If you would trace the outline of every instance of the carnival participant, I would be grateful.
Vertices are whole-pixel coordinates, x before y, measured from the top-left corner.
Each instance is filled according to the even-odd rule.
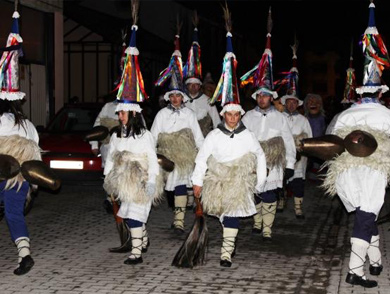
[[[120,123],[120,128],[112,134],[109,144],[107,159],[104,171],[105,177],[104,188],[108,194],[114,195],[121,203],[117,216],[123,218],[130,229],[132,250],[124,264],[138,264],[143,262],[142,253],[147,251],[149,241],[146,226],[152,203],[162,194],[162,184],[158,185],[157,180],[159,173],[159,167],[155,147],[155,141],[151,133],[147,130],[141,113],[142,109],[138,103],[148,98],[144,89],[142,76],[139,69],[138,60],[139,51],[136,46],[136,33],[137,29],[136,22],[137,17],[133,17],[132,35],[129,46],[126,50],[127,57],[125,66],[119,86],[117,97],[117,105],[115,111],[118,115]],[[137,14],[137,7],[133,7],[133,16]]]
[[[283,113],[287,118],[288,123],[294,138],[295,146],[297,150],[296,162],[294,166],[294,175],[290,178],[286,178],[286,189],[292,192],[294,199],[294,206],[296,218],[301,219],[305,218],[302,210],[302,206],[304,194],[307,161],[307,157],[300,155],[299,150],[301,143],[299,142],[303,139],[312,137],[312,133],[310,125],[306,117],[299,113],[297,109],[303,104],[303,101],[298,98],[298,76],[299,74],[297,66],[297,56],[298,42],[296,39],[294,45],[291,46],[293,53],[293,65],[286,77],[287,87],[287,94],[280,99],[282,104],[286,107]]]
[[[13,15],[13,22],[11,32],[8,38],[6,47],[1,49],[3,52],[0,63],[0,83],[1,87],[0,96],[0,154],[5,154],[13,156],[20,164],[29,160],[41,160],[40,149],[38,145],[39,139],[38,134],[33,124],[27,119],[23,113],[21,105],[21,100],[25,97],[25,93],[19,91],[19,57],[21,53],[22,39],[19,33],[18,20],[20,16],[17,10]],[[18,266],[14,271],[14,275],[22,275],[28,273],[34,265],[34,261],[31,256],[30,245],[30,238],[24,214],[24,207],[30,186],[20,173],[17,176],[0,182],[0,202],[4,202],[4,214],[10,233],[12,242],[16,245],[18,252]]]
[[[277,97],[277,93],[273,89],[272,64],[271,39],[270,29],[272,26],[268,25],[269,30],[267,36],[266,47],[258,66],[246,74],[241,79],[241,84],[253,83],[257,89],[252,95],[252,98],[256,100],[257,104],[256,108],[246,113],[242,120],[247,129],[253,132],[260,143],[267,159],[267,168],[269,171],[266,182],[262,190],[255,196],[257,214],[254,217],[254,224],[252,232],[256,234],[262,234],[264,241],[272,241],[272,228],[275,218],[278,194],[277,188],[283,188],[283,177],[290,178],[294,175],[294,169],[296,150],[292,134],[285,116],[274,108],[271,104],[272,100]],[[268,24],[271,24],[271,11],[269,9]]]
[[[207,96],[202,90],[202,73],[201,54],[201,50],[198,38],[198,18],[195,12],[193,19],[194,28],[192,45],[189,51],[187,61],[184,67],[183,73],[186,87],[186,92],[189,99],[184,105],[195,112],[201,130],[204,137],[221,122],[218,112],[215,106],[209,104],[210,97]],[[187,190],[188,196],[187,207],[192,208],[194,201],[192,187]]]
[[[155,85],[160,86],[170,79],[169,90],[165,93],[164,99],[170,103],[158,112],[154,120],[151,128],[151,132],[157,142],[158,152],[166,157],[175,163],[175,169],[168,175],[165,190],[170,191],[174,191],[174,220],[171,226],[178,235],[184,233],[184,221],[187,204],[187,187],[191,188],[191,183],[190,178],[193,171],[195,157],[204,140],[197,118],[195,113],[185,105],[189,98],[185,93],[183,87],[183,81],[181,55],[179,45],[179,35],[175,35],[175,49],[168,67],[160,76]]]
[[[223,240],[221,250],[220,266],[231,268],[239,226],[239,218],[250,216],[256,213],[253,196],[256,189],[260,190],[264,183],[266,177],[265,156],[253,133],[249,132],[240,120],[244,111],[239,103],[239,98],[237,88],[237,81],[234,74],[232,78],[232,88],[227,91],[225,86],[230,80],[228,76],[223,74],[220,81],[220,87],[216,89],[216,93],[213,98],[218,100],[223,96],[228,98],[224,101],[231,102],[225,104],[220,114],[225,120],[214,130],[209,133],[196,158],[196,166],[192,178],[194,193],[195,197],[201,197],[204,210],[207,214],[214,215],[219,218],[223,228]],[[224,59],[224,68],[230,65],[235,73],[235,57],[233,52],[231,40],[232,36],[228,29],[227,38],[227,52]]]
[[[328,163],[328,170],[324,185],[328,192],[333,195],[337,193],[348,212],[356,211],[351,241],[351,254],[349,264],[349,271],[346,277],[346,282],[353,285],[359,285],[366,288],[376,287],[378,282],[366,278],[364,267],[367,255],[370,263],[369,270],[371,275],[380,275],[383,269],[379,240],[379,233],[376,221],[384,201],[385,191],[390,173],[389,157],[390,141],[390,110],[380,104],[380,99],[383,93],[390,89],[385,85],[381,85],[382,69],[390,67],[390,61],[387,51],[375,25],[374,12],[375,6],[373,2],[369,5],[370,14],[368,27],[363,36],[363,51],[365,58],[363,86],[356,89],[357,94],[361,94],[361,98],[348,109],[341,113],[338,117],[331,132],[343,138],[355,130],[369,132],[377,142],[377,149],[373,148],[369,154],[354,154],[354,152],[345,152]]]

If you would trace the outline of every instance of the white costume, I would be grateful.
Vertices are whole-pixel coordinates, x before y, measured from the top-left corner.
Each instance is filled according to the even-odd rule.
[[[135,138],[131,135],[127,138],[118,138],[116,133],[113,134],[110,140],[107,158],[104,173],[107,176],[114,166],[113,156],[115,152],[128,151],[134,154],[145,155],[147,156],[147,169],[148,177],[147,182],[149,183],[156,184],[156,178],[159,173],[159,167],[155,147],[155,141],[152,135],[149,131],[145,130],[145,132]],[[151,196],[149,200],[146,204],[136,203],[133,201],[122,201],[120,208],[117,215],[122,218],[129,219],[134,219],[146,224],[153,199]]]
[[[286,168],[293,169],[296,159],[296,150],[293,137],[286,117],[272,106],[264,113],[256,110],[258,107],[248,112],[243,116],[242,121],[249,130],[254,133],[258,141],[266,141],[275,137],[281,137],[284,143],[286,152]],[[270,170],[264,187],[260,192],[263,192],[283,187],[283,179],[284,167],[275,167]]]
[[[180,131],[186,129],[190,129],[193,135],[196,146],[198,150],[202,146],[204,139],[195,114],[191,109],[185,107],[175,110],[170,109],[169,107],[165,107],[158,112],[154,120],[153,124],[151,128],[151,132],[155,139],[158,144],[159,134],[169,134]],[[190,179],[192,172],[186,175],[179,175],[177,168],[175,167],[173,171],[169,173],[165,189],[168,191],[173,191],[176,186],[185,185],[188,187],[192,186]]]
[[[198,98],[194,99],[189,99],[191,100],[187,101],[185,105],[190,109],[194,111],[197,117],[198,122],[199,121],[203,119],[208,115],[209,115],[212,121],[213,127],[215,129],[221,121],[220,117],[217,110],[215,106],[211,106],[209,103],[210,98],[207,95],[203,94]]]
[[[115,111],[117,104],[116,102],[107,102],[103,107],[97,117],[93,126],[94,127],[102,125],[108,127],[106,128],[110,129],[115,125],[119,125],[118,118],[118,117]],[[106,158],[107,158],[108,148],[108,143],[103,142],[101,145],[100,149],[100,153],[102,158],[102,166],[104,169]],[[91,141],[90,143],[92,151],[94,149],[98,149],[98,142],[96,141]]]
[[[353,162],[348,162],[342,166],[342,170],[337,170],[337,174],[335,180],[335,188],[344,205],[349,212],[354,211],[356,207],[360,207],[362,211],[374,213],[377,217],[384,202],[385,191],[389,174],[390,158],[388,155],[388,150],[381,149],[387,149],[390,133],[390,110],[378,103],[363,103],[361,104],[355,104],[340,114],[331,132],[343,138],[352,130],[365,130],[371,133],[376,139],[378,143],[378,147],[376,151],[368,157],[362,158],[355,157]],[[373,132],[383,133],[385,140],[380,140],[379,134]],[[381,151],[380,159],[373,157]],[[339,157],[350,155],[345,152]],[[376,158],[376,162],[371,161]]]
[[[306,138],[312,138],[312,131],[309,123],[306,117],[296,112],[297,113],[290,114],[286,112],[283,112],[287,119],[290,128],[294,138],[298,140]],[[296,178],[300,178],[305,179],[306,170],[307,162],[307,157],[302,156],[300,160],[295,163],[294,170],[294,176],[289,179],[289,182]]]
[[[4,114],[0,116],[0,136],[5,136],[18,135],[25,138],[35,141],[37,144],[39,141],[39,136],[34,126],[28,119],[24,119],[22,125],[23,123],[23,126],[17,125],[15,125],[15,119],[13,114],[9,113],[4,113]]]
[[[266,165],[265,156],[260,146],[253,133],[246,129],[239,133],[235,134],[232,138],[224,133],[219,129],[215,129],[209,133],[205,140],[203,145],[198,154],[195,161],[196,165],[192,178],[193,185],[203,186],[203,181],[208,167],[207,162],[211,155],[217,163],[227,163],[240,158],[249,153],[253,153],[257,159],[256,171],[257,177],[256,186],[256,190],[262,190],[266,179]],[[244,197],[247,208],[245,211],[240,209],[224,214],[218,215],[222,222],[223,216],[236,217],[245,217],[250,216],[256,213],[256,209],[253,199],[253,193],[249,193],[246,195],[242,195],[241,198]],[[234,195],[238,200],[239,195]]]

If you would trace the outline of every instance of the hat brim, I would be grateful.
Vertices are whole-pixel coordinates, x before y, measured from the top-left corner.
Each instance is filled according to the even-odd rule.
[[[243,114],[244,116],[245,112],[241,106],[240,104],[226,104],[223,108],[221,112],[220,111],[220,115],[223,116],[224,113],[232,111],[237,111],[241,113],[242,116]]]
[[[273,98],[276,99],[278,96],[277,92],[269,90],[264,88],[261,88],[259,89],[252,94],[252,98],[256,100],[257,99],[257,95],[261,93],[264,93],[269,95]]]
[[[196,84],[202,85],[202,83],[200,79],[195,77],[190,77],[192,78],[188,78],[185,82],[186,85],[191,83]]]
[[[387,92],[389,89],[390,88],[386,85],[382,85],[380,86],[364,86],[356,88],[356,92],[357,94],[370,93],[374,93],[380,91],[383,93]]]
[[[134,111],[140,113],[142,112],[142,109],[138,103],[123,103],[119,102],[116,107],[115,110],[115,112],[124,111]]]
[[[298,101],[298,106],[299,106],[303,105],[303,101],[298,98],[298,97],[291,95],[285,95],[281,97],[281,102],[284,106],[286,104],[286,100],[289,99],[293,99],[297,101]]]
[[[183,97],[183,102],[187,102],[189,99],[189,98],[183,91],[177,90],[172,90],[167,92],[164,95],[164,97],[165,101],[169,101],[170,100],[169,97],[171,94],[181,94]]]

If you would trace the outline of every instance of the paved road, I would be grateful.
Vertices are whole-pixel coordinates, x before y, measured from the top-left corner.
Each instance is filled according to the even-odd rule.
[[[272,244],[265,243],[259,238],[251,235],[252,219],[241,220],[241,229],[238,237],[237,252],[232,268],[220,268],[219,262],[222,231],[217,219],[208,217],[207,222],[210,234],[210,239],[206,265],[192,269],[177,269],[169,264],[185,238],[174,235],[170,228],[173,214],[165,201],[152,210],[148,226],[151,244],[147,253],[143,255],[144,263],[134,266],[125,265],[126,254],[109,253],[107,249],[119,245],[119,239],[115,227],[113,216],[106,213],[102,207],[104,192],[100,186],[64,185],[59,193],[55,194],[41,192],[36,200],[34,207],[27,217],[32,243],[32,254],[36,264],[30,273],[21,277],[14,276],[12,272],[17,262],[16,249],[10,240],[4,219],[0,224],[0,294],[14,293],[138,293],[306,293],[310,294],[335,293],[390,293],[389,266],[386,256],[390,246],[384,247],[384,270],[379,280],[380,287],[366,291],[360,287],[347,285],[344,281],[348,269],[349,245],[349,237],[353,216],[348,217],[343,210],[339,209],[339,202],[323,196],[321,192],[312,182],[308,182],[306,192],[304,207],[306,214],[306,220],[295,220],[292,199],[289,200],[287,209],[276,217]],[[381,243],[383,247],[390,237],[387,224],[380,227],[382,236]],[[188,233],[194,218],[193,213],[186,213],[186,230]]]

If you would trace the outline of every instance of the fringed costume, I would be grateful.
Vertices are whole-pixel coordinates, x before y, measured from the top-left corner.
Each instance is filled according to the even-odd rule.
[[[272,227],[275,217],[277,201],[277,189],[283,187],[283,179],[285,169],[294,169],[296,150],[293,136],[287,121],[286,117],[272,106],[266,110],[263,110],[258,107],[246,113],[242,120],[244,124],[249,130],[253,132],[263,148],[267,161],[268,175],[264,186],[260,193],[256,195],[255,200],[257,213],[254,217],[254,223],[253,232],[262,232],[263,238],[271,240],[272,233]]]
[[[236,131],[230,132],[222,123],[206,137],[205,141],[196,158],[196,166],[192,178],[193,185],[203,186],[202,193],[202,202],[205,212],[218,217],[224,227],[224,244],[221,253],[221,261],[226,258],[230,261],[232,250],[227,250],[227,247],[234,249],[234,241],[238,232],[238,218],[254,215],[256,212],[253,196],[255,192],[263,188],[266,177],[266,165],[265,156],[258,142],[252,133],[248,131],[241,122]],[[232,245],[228,242],[232,239]],[[230,233],[235,234],[230,237]]]

